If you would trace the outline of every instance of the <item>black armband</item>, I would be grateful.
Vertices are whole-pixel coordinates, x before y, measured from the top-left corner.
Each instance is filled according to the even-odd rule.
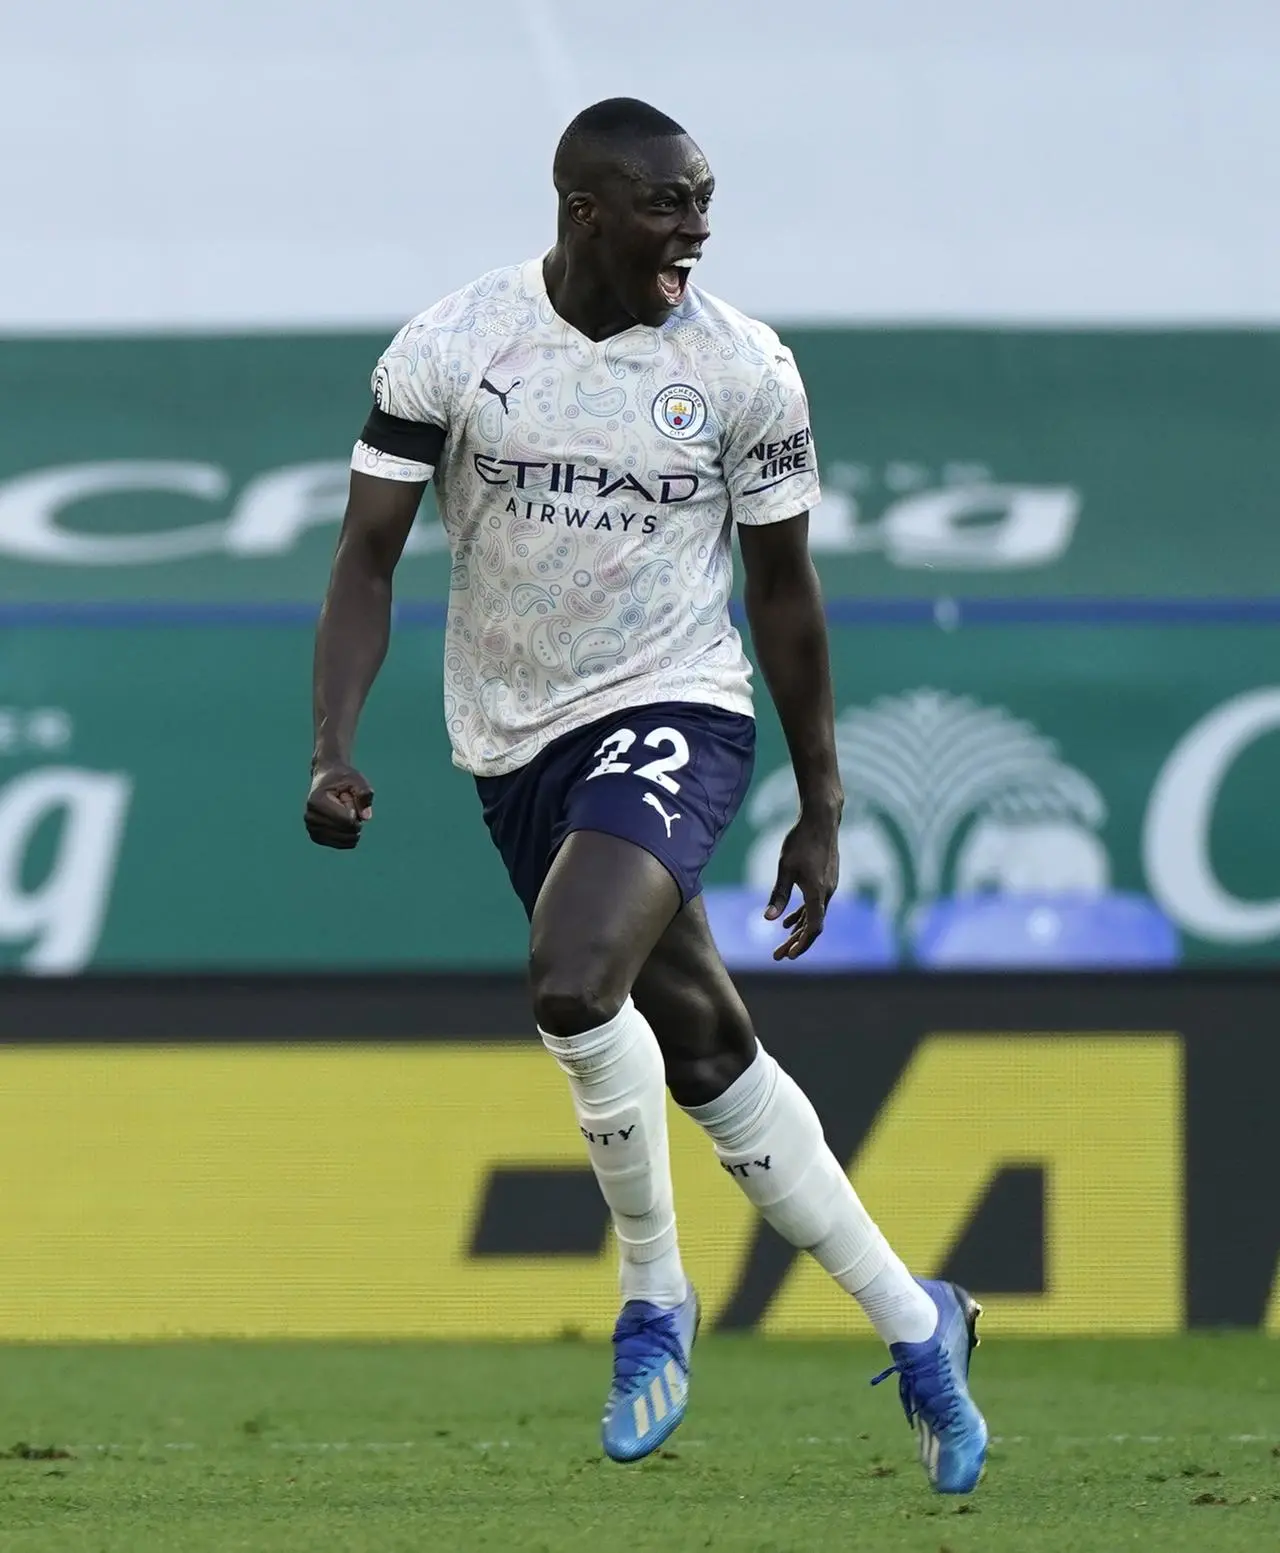
[[[375,405],[371,410],[359,440],[369,447],[392,456],[412,462],[432,466],[437,463],[445,441],[445,429],[433,424],[415,421],[389,414]]]

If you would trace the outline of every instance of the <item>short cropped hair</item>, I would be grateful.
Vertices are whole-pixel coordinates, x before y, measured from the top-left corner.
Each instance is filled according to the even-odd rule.
[[[565,129],[558,144],[553,164],[553,176],[556,189],[562,196],[581,186],[582,174],[601,160],[626,151],[647,140],[686,135],[684,128],[671,117],[642,100],[626,97],[604,99],[581,111]]]

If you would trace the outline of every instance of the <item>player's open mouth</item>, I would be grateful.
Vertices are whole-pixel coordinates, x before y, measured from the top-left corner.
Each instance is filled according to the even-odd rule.
[[[682,300],[693,265],[697,262],[696,256],[678,260],[658,272],[658,286],[663,299],[668,306],[674,307]]]

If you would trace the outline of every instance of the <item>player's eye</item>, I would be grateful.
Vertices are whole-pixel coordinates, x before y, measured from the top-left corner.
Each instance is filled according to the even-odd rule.
[[[699,210],[704,213],[708,210],[713,198],[711,192],[698,196],[697,203]]]

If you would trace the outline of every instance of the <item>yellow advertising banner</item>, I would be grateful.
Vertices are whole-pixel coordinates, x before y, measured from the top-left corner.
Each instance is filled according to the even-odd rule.
[[[432,1042],[380,1045],[5,1047],[0,1053],[0,1334],[13,1339],[102,1339],[222,1336],[516,1338],[607,1334],[618,1307],[613,1247],[561,1073],[535,1043]],[[921,1274],[941,1272],[989,1207],[999,1258],[1027,1259],[1041,1270],[1039,1292],[976,1292],[987,1307],[987,1333],[1168,1333],[1184,1325],[1183,1050],[1178,1036],[1153,1034],[1014,1035],[931,1034],[918,1042],[848,1166],[859,1191],[899,1252]],[[682,1245],[711,1327],[725,1322],[757,1246],[758,1220],[694,1124],[672,1106],[671,1139]],[[771,1335],[864,1333],[857,1307],[805,1258],[785,1259],[761,1299],[760,1328]],[[1037,1211],[996,1215],[999,1183],[1031,1184]]]

